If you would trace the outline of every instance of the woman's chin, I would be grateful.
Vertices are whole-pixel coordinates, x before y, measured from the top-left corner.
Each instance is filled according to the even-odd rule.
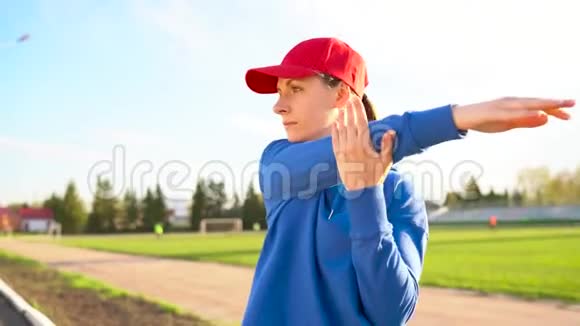
[[[315,140],[316,140],[324,137],[328,135],[321,133],[323,134],[310,134],[291,132],[286,132],[288,141],[293,142],[303,142]]]
[[[298,135],[300,134],[289,132],[291,133],[287,133],[287,137],[288,141],[293,142],[299,142],[304,140],[302,135]]]
[[[299,140],[299,138],[293,135],[289,134],[287,136],[288,141],[291,142],[298,142]]]

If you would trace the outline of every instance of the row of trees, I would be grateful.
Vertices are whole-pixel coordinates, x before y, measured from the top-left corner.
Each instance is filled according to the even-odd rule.
[[[468,208],[492,206],[531,206],[554,205],[571,205],[580,204],[580,165],[574,171],[567,170],[561,171],[552,175],[547,167],[535,167],[522,170],[518,175],[515,189],[510,193],[506,190],[502,193],[497,193],[492,189],[486,194],[482,193],[476,179],[472,177],[470,178],[461,192],[449,192],[446,197],[444,205],[450,208]]]
[[[127,231],[151,231],[154,225],[161,222],[168,226],[171,212],[168,208],[161,188],[157,185],[153,190],[148,189],[144,198],[139,199],[134,191],[127,191],[121,199],[114,195],[113,187],[109,180],[98,178],[96,189],[90,210],[87,210],[73,182],[69,182],[63,196],[54,194],[39,205],[52,209],[57,221],[61,223],[63,233],[105,233]],[[563,171],[552,175],[546,167],[529,168],[522,171],[518,175],[516,188],[510,194],[507,190],[497,194],[493,189],[484,195],[474,177],[470,178],[462,192],[449,192],[443,204],[453,209],[462,209],[489,206],[520,206],[580,204],[580,165],[573,171]],[[264,203],[260,194],[255,191],[253,184],[249,185],[243,201],[235,193],[232,199],[228,199],[223,182],[199,179],[194,192],[189,209],[189,216],[192,230],[198,230],[201,218],[242,217],[244,229],[251,229],[258,223],[262,230],[266,228]],[[14,204],[9,206],[17,208],[28,204]]]
[[[515,206],[521,206],[524,202],[524,194],[516,190],[510,193],[506,190],[502,193],[497,193],[492,189],[486,194],[482,192],[475,178],[471,177],[466,184],[462,192],[451,192],[447,193],[446,198],[443,205],[453,209],[465,209],[481,207]]]
[[[169,218],[173,211],[168,209],[164,194],[158,184],[154,190],[148,189],[144,198],[139,199],[134,191],[128,190],[121,199],[116,197],[111,182],[106,179],[98,178],[95,192],[90,210],[87,210],[77,191],[75,184],[70,181],[63,197],[55,193],[42,203],[43,207],[49,208],[54,212],[56,221],[62,224],[62,233],[108,233],[132,231],[150,231],[156,223],[163,223],[166,227],[170,227]],[[231,201],[226,195],[224,182],[208,181],[200,178],[197,183],[191,202],[189,214],[192,230],[198,230],[201,219],[206,218],[237,217],[242,218],[244,229],[253,229],[256,223],[260,225],[261,230],[266,228],[265,217],[265,208],[261,195],[256,192],[254,186],[250,183],[243,203],[236,193]],[[11,205],[12,207],[27,206],[27,204]],[[226,204],[233,201],[231,205]]]
[[[114,194],[112,185],[109,180],[98,178],[96,190],[90,210],[86,210],[86,205],[78,194],[75,184],[70,181],[63,196],[53,193],[50,198],[44,201],[42,206],[53,211],[57,222],[61,223],[63,233],[109,233],[121,231],[144,230],[151,230],[154,225],[159,222],[165,222],[167,217],[167,211],[162,192],[158,185],[154,191],[148,189],[145,197],[140,201],[134,191],[127,191],[122,199],[117,198]]]
[[[564,170],[552,175],[547,167],[540,167],[523,170],[518,177],[518,184],[527,195],[527,202],[534,205],[567,205],[580,204],[580,165],[574,170]]]
[[[256,192],[252,182],[248,187],[243,204],[237,194],[234,194],[233,200],[233,204],[226,208],[226,203],[228,199],[225,193],[223,182],[216,182],[212,180],[207,181],[201,178],[197,183],[195,191],[193,195],[190,213],[190,221],[193,229],[198,230],[201,218],[212,218],[235,217],[242,218],[244,229],[249,230],[253,228],[256,223],[259,224],[261,229],[266,229],[266,223],[265,217],[266,213],[262,196]]]

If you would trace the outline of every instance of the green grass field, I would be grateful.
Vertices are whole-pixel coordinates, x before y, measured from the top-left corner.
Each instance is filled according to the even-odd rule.
[[[76,236],[62,238],[61,243],[67,245],[109,251],[190,260],[213,261],[239,265],[252,266],[256,265],[264,237],[264,232],[248,232],[239,234],[217,234],[203,235],[188,233],[165,234],[162,239],[157,239],[153,234],[139,235]]]
[[[470,289],[491,293],[505,293],[531,298],[551,298],[580,303],[580,226],[503,226],[493,231],[481,226],[432,226],[421,284],[437,286]],[[263,239],[264,233],[245,233],[232,235],[223,234],[205,235],[183,234],[171,234],[159,240],[152,235],[98,236],[65,237],[61,240],[62,244],[118,252],[149,255],[192,260],[213,261],[251,266],[256,264]]]

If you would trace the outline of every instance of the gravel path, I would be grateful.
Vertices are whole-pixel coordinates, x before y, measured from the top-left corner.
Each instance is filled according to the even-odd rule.
[[[103,281],[113,286],[178,305],[202,317],[227,323],[239,323],[243,313],[252,279],[253,269],[226,265],[135,256],[59,246],[54,244],[35,242],[26,242],[13,239],[0,239],[0,249],[37,260],[61,270],[81,273],[89,277]],[[580,306],[564,306],[554,302],[532,302],[501,296],[484,296],[464,291],[423,287],[417,312],[409,325],[552,325],[580,325]]]

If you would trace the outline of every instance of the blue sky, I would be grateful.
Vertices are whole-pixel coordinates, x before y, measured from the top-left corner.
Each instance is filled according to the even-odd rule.
[[[196,1],[176,0],[154,1],[0,1],[0,45],[28,32],[32,39],[17,46],[0,46],[0,151],[2,159],[0,173],[0,203],[43,200],[54,191],[62,193],[68,180],[74,180],[88,204],[95,171],[105,171],[116,154],[114,187],[120,194],[131,184],[140,193],[158,180],[171,199],[189,198],[198,174],[224,177],[229,192],[242,192],[257,173],[256,160],[267,142],[284,136],[279,119],[270,111],[276,95],[256,95],[247,89],[243,77],[249,67],[276,64],[294,44],[309,37],[336,36],[353,46],[368,61],[370,84],[367,93],[378,107],[381,116],[429,108],[450,103],[470,103],[505,96],[542,96],[580,99],[580,50],[578,10],[574,1],[362,1],[298,1],[283,3],[268,1]],[[404,161],[400,167],[416,180],[419,191],[428,199],[440,200],[446,191],[460,187],[465,172],[480,174],[480,182],[484,189],[512,187],[520,168],[546,165],[554,171],[573,168],[580,163],[580,153],[574,144],[580,137],[580,117],[567,122],[553,121],[542,129],[513,131],[503,134],[485,135],[472,132],[464,141],[447,143]],[[426,172],[435,177],[426,181],[421,178]],[[125,164],[120,164],[119,151],[124,152]]]

